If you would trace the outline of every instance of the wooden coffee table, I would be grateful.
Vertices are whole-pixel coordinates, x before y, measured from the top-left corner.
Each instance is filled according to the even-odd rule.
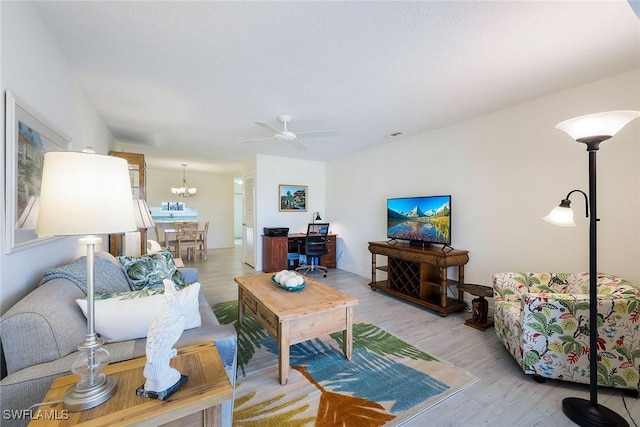
[[[92,426],[151,426],[168,425],[193,426],[197,425],[214,426],[221,426],[221,403],[233,398],[233,390],[217,350],[213,342],[207,342],[178,349],[178,354],[171,361],[171,365],[189,377],[186,384],[166,401],[136,396],[136,389],[145,382],[142,372],[147,360],[143,357],[108,365],[104,372],[115,377],[118,383],[118,389],[113,397],[100,405],[84,411],[70,412],[64,410],[62,403],[43,405],[36,409],[29,426],[69,426],[73,425]],[[43,400],[47,402],[61,400],[68,389],[77,383],[78,377],[74,375],[68,375],[56,379]]]
[[[343,331],[343,351],[347,359],[352,359],[352,307],[358,303],[357,299],[305,277],[307,287],[300,292],[289,292],[276,286],[271,280],[272,274],[268,273],[234,278],[238,286],[239,323],[243,323],[246,307],[252,312],[260,324],[276,338],[279,346],[279,381],[283,386],[288,380],[290,364],[290,345],[306,341],[310,339],[338,331]]]

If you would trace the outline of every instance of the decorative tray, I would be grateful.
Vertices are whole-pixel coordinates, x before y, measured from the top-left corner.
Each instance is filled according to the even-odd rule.
[[[306,286],[306,282],[304,282],[300,285],[293,287],[288,287],[279,283],[275,280],[275,275],[274,275],[272,276],[271,277],[271,281],[278,287],[287,291],[292,292],[297,292],[303,290]]]

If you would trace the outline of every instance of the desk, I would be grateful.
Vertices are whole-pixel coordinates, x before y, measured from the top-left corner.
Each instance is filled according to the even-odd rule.
[[[40,405],[39,409],[34,410],[34,416],[29,427],[44,426],[48,427],[77,425],[90,426],[123,426],[132,425],[141,426],[176,425],[194,425],[221,426],[221,403],[232,399],[233,393],[231,385],[217,350],[213,342],[207,342],[178,349],[178,355],[171,360],[171,365],[189,377],[188,382],[168,400],[164,401],[136,396],[136,389],[145,382],[142,371],[146,362],[146,357],[139,358],[108,365],[105,369],[105,374],[112,375],[118,380],[118,389],[113,397],[100,405],[85,411],[75,412],[64,412],[61,403],[50,405]],[[66,375],[55,380],[43,401],[55,401],[63,398],[67,390],[77,383],[78,377],[74,375]],[[59,414],[53,420],[51,414]]]
[[[306,233],[297,233],[286,236],[262,236],[263,245],[262,250],[262,270],[267,273],[288,269],[288,261],[287,257],[288,253],[298,253],[298,242],[303,241],[302,246],[306,237]],[[336,268],[337,264],[336,251],[336,234],[327,234],[327,241],[328,253],[320,258],[320,265],[327,267]]]

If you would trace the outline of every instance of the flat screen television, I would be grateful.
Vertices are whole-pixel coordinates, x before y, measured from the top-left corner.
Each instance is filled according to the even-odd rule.
[[[387,199],[387,238],[398,240],[409,240],[411,245],[425,247],[434,244],[451,245],[451,196],[446,194],[441,196],[429,196],[394,198]]]

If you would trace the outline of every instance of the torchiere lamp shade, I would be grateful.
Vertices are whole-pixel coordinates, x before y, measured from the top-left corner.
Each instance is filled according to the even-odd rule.
[[[557,124],[556,128],[563,131],[577,141],[583,142],[582,139],[588,138],[607,137],[600,140],[604,140],[614,136],[627,124],[631,121],[640,116],[640,112],[631,110],[620,110],[586,115],[570,119]]]
[[[36,231],[40,235],[93,235],[126,232],[136,230],[128,168],[126,160],[117,157],[88,153],[59,151],[45,153],[44,161],[38,221]]]

